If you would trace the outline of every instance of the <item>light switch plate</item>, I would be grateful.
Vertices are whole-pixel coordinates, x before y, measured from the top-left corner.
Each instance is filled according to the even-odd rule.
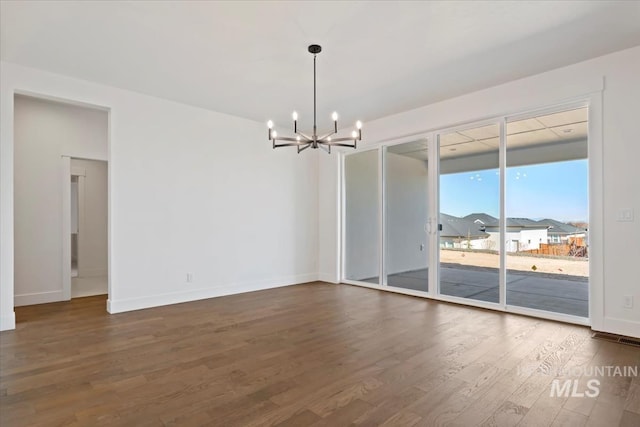
[[[633,222],[634,220],[634,213],[632,208],[622,208],[624,209],[619,209],[616,216],[616,221],[621,222]]]

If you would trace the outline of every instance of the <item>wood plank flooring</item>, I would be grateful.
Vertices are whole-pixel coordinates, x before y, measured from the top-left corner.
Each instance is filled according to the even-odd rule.
[[[466,307],[346,285],[328,285],[320,282],[113,315],[105,313],[105,297],[80,298],[68,302],[16,308],[17,330],[0,333],[0,426],[255,426],[271,425],[286,426],[440,426],[640,426],[640,377],[603,377],[598,397],[549,396],[555,371],[606,365],[639,366],[640,348],[591,339],[589,328]],[[585,391],[587,378],[579,378],[580,391]],[[567,373],[558,379],[575,379]]]

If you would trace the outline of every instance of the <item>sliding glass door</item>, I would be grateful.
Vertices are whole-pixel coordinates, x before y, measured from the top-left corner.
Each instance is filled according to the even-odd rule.
[[[506,152],[506,209],[507,219],[505,240],[507,277],[506,294],[506,304],[588,318],[588,281],[589,277],[588,250],[588,154],[587,133],[588,109],[585,107],[514,120],[507,123]]]
[[[589,293],[588,108],[584,105],[525,115],[501,118],[433,133],[400,143],[344,155],[344,279],[351,282],[375,284],[399,291],[422,292],[426,295],[446,300],[579,322],[589,316]]]
[[[379,191],[379,159],[378,150],[370,150],[351,154],[345,157],[344,167],[345,237],[344,243],[345,249],[345,269],[344,274],[346,279],[371,283],[379,284],[380,272],[380,238],[380,221],[379,210],[380,206]]]
[[[500,202],[499,148],[500,140],[500,126],[496,123],[439,134],[439,201],[439,224],[440,294],[495,303],[499,302],[500,241],[499,234]]]
[[[384,150],[385,226],[385,261],[386,285],[394,287],[428,292],[428,278],[429,244],[426,226],[429,214],[428,191],[428,139],[422,138],[418,140],[388,147]]]

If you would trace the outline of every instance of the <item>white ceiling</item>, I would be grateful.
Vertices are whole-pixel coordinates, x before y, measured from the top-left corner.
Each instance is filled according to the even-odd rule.
[[[0,53],[4,60],[261,121],[271,118],[281,125],[289,126],[291,110],[299,111],[301,129],[309,128],[312,111],[312,56],[306,51],[310,43],[322,44],[324,50],[318,57],[318,125],[330,125],[329,116],[334,109],[340,113],[342,122],[366,121],[640,44],[640,1],[585,1],[385,2],[381,1],[317,2],[308,1],[290,2],[174,2],[164,1],[116,2],[2,1],[0,8]]]

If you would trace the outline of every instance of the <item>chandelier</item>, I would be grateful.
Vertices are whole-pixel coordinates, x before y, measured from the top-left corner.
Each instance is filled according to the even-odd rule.
[[[299,131],[297,126],[298,114],[294,111],[292,115],[293,121],[293,130],[296,137],[279,136],[276,130],[273,129],[274,125],[270,119],[268,122],[268,138],[273,144],[273,148],[287,147],[292,146],[297,147],[298,153],[308,148],[316,149],[320,147],[330,154],[332,146],[336,146],[353,148],[357,148],[357,141],[362,140],[362,125],[361,121],[357,121],[355,125],[357,130],[353,130],[350,137],[346,137],[332,138],[338,131],[338,116],[337,112],[333,112],[332,116],[333,124],[333,131],[318,137],[316,122],[316,57],[321,51],[321,45],[312,44],[308,47],[308,51],[313,54],[314,85],[313,110],[313,133],[309,135]]]

